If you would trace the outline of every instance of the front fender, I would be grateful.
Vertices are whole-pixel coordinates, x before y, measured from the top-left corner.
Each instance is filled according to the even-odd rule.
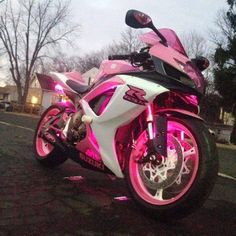
[[[157,114],[168,114],[178,116],[176,117],[182,116],[195,118],[199,120],[203,121],[203,119],[201,117],[194,113],[187,111],[183,109],[182,109],[166,108],[164,109],[159,109],[157,112]]]
[[[168,115],[178,117],[178,118],[189,117],[200,120],[204,120],[196,114],[182,109],[167,108],[165,109],[159,109],[155,114],[156,135],[154,139],[149,141],[152,148],[153,147],[156,152],[164,156],[167,156],[167,126]]]

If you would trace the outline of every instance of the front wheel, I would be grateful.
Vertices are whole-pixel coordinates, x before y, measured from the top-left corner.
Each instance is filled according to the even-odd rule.
[[[201,206],[209,195],[212,189],[216,179],[218,170],[218,157],[215,143],[202,121],[195,119],[190,119],[168,118],[167,135],[167,156],[162,156],[149,150],[147,143],[148,140],[146,131],[143,131],[136,140],[135,147],[131,152],[130,156],[126,164],[126,173],[128,186],[132,195],[136,201],[140,205],[146,210],[163,219],[177,219],[185,216]]]

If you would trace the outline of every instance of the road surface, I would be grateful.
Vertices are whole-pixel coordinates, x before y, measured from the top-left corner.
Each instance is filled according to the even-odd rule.
[[[41,235],[128,235],[230,235],[236,235],[236,148],[223,145],[219,145],[220,166],[219,175],[215,188],[203,207],[188,217],[179,221],[164,223],[153,219],[143,214],[132,200],[120,201],[114,198],[122,196],[128,196],[126,186],[123,180],[112,181],[104,175],[86,170],[69,160],[54,170],[43,169],[34,159],[32,149],[33,134],[38,118],[8,114],[0,112],[0,236],[4,235]],[[67,179],[71,176],[78,176]]]

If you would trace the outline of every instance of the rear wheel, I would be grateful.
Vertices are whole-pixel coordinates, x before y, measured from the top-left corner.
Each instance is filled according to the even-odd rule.
[[[142,132],[137,139],[135,147],[131,152],[129,160],[127,160],[126,169],[127,180],[130,191],[136,201],[147,210],[163,218],[169,217],[174,218],[179,218],[185,216],[200,206],[208,196],[212,189],[217,175],[218,167],[218,158],[215,144],[211,136],[206,128],[200,120],[170,118],[168,122],[167,147],[167,156],[165,157],[157,154],[150,151],[147,145],[148,140],[146,131]]]
[[[46,139],[42,137],[42,132],[44,132],[48,128],[49,124],[58,128],[59,121],[61,124],[61,119],[60,119],[63,114],[59,115],[63,108],[64,109],[61,105],[57,104],[49,107],[42,115],[35,132],[34,141],[34,149],[35,157],[38,162],[44,166],[51,168],[53,168],[61,164],[66,160],[67,160],[66,154],[64,150],[58,146],[56,146],[45,140]],[[47,134],[47,139],[52,140],[53,143],[53,136],[48,133]]]

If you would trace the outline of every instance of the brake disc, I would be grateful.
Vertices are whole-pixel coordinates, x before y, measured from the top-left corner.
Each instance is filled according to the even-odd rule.
[[[175,183],[182,170],[184,162],[183,154],[181,145],[177,139],[171,135],[168,135],[167,140],[167,157],[162,156],[162,158],[161,162],[157,164],[153,164],[151,160],[148,162],[141,164],[139,164],[138,168],[140,176],[144,184],[149,188],[154,190],[161,189],[159,188],[164,189],[170,186],[174,183]]]

